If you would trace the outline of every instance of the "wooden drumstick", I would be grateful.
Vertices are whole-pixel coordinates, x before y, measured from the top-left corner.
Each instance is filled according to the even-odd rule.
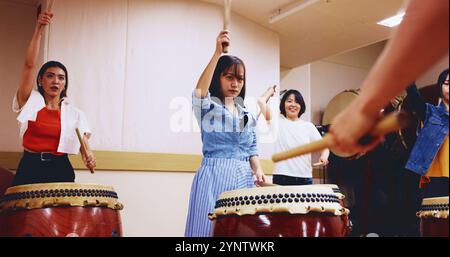
[[[51,12],[52,11],[53,3],[54,5],[54,0],[49,0],[47,6],[47,11]]]
[[[78,128],[76,128],[76,133],[81,145],[81,154],[87,159],[88,155],[89,157],[89,152],[90,152],[87,145],[85,143],[82,137]],[[90,172],[93,174],[94,173],[94,169],[92,168],[90,168]]]
[[[46,11],[50,12],[52,11],[53,3],[54,5],[54,0],[50,0],[47,2],[47,6]],[[42,25],[40,25],[39,27],[41,30],[44,26]]]
[[[224,0],[224,4],[223,23],[223,30],[228,30],[229,28],[230,21],[231,5],[231,1],[233,0]],[[223,53],[228,53],[229,51],[229,44],[227,43],[223,43],[222,45],[223,49]]]
[[[315,163],[311,166],[316,167],[320,167],[325,166],[322,162],[318,162],[316,163]]]
[[[398,130],[405,127],[412,122],[412,115],[409,113],[400,111],[402,112],[395,112],[388,115],[380,120],[368,135],[364,136],[360,141],[360,143],[364,144],[370,141],[371,138],[381,136]],[[332,140],[332,134],[327,134],[320,140],[279,153],[272,155],[272,161],[277,162],[292,158],[297,156],[314,152],[320,151],[327,148],[330,148]]]
[[[266,182],[258,182],[260,183],[256,183],[261,187],[266,187],[275,186],[279,186],[279,185]]]

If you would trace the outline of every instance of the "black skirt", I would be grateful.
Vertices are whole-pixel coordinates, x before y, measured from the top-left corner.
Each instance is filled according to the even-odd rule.
[[[25,151],[20,162],[13,181],[13,186],[28,184],[41,183],[68,182],[74,182],[75,176],[74,170],[66,154],[59,156],[48,153],[33,153]]]

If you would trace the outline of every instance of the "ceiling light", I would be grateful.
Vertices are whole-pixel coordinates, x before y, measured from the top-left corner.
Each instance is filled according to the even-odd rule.
[[[397,14],[391,17],[385,19],[381,21],[377,22],[377,24],[388,27],[394,27],[400,24],[406,12],[402,11]]]
[[[276,13],[269,18],[269,23],[272,24],[281,20],[296,12],[297,12],[307,7],[320,1],[321,0],[305,0],[298,4],[289,8],[279,8]]]

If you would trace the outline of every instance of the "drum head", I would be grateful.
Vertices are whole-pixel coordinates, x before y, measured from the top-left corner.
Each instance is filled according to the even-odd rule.
[[[323,115],[322,121],[322,125],[328,125],[332,124],[333,119],[353,101],[358,95],[359,89],[355,90],[347,90],[340,93],[331,99],[326,108]],[[333,150],[332,151],[336,156],[353,159],[356,159],[365,154],[360,154],[340,152]]]
[[[324,125],[328,125],[332,124],[332,120],[343,110],[358,96],[358,91],[360,90],[347,90],[345,91],[340,93],[331,99],[326,108],[325,109],[322,120],[322,124]]]
[[[442,219],[448,219],[449,213],[449,199],[448,195],[443,197],[423,198],[421,206],[420,211],[416,213],[416,216],[420,218],[424,218],[428,217]]]
[[[329,186],[313,185],[305,185],[301,186],[285,186],[261,187],[241,189],[223,192],[220,196],[216,203],[214,212],[209,215],[209,219],[213,220],[220,216],[235,215],[241,216],[244,215],[253,215],[259,213],[279,213],[302,214],[307,214],[311,212],[322,213],[326,213],[337,216],[348,215],[349,211],[342,206],[336,193]]]
[[[8,188],[4,195],[0,200],[0,211],[23,209],[36,209],[48,207],[67,206],[76,206],[85,207],[89,206],[94,207],[105,207],[116,210],[123,210],[123,205],[118,200],[117,194],[113,188],[109,186],[93,184],[67,183],[39,183],[35,184],[21,185]]]

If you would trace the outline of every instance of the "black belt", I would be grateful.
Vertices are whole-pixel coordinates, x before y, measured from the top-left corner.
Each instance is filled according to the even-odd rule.
[[[46,162],[50,161],[63,157],[67,157],[67,154],[61,155],[55,155],[51,153],[47,152],[32,152],[24,151],[24,155],[29,156],[34,158],[38,158],[41,161]]]

